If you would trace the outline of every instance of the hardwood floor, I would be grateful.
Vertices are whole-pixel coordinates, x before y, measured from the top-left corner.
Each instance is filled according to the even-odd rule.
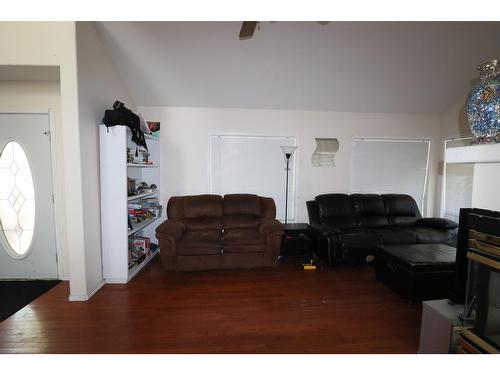
[[[5,353],[417,353],[422,305],[409,305],[399,296],[374,279],[374,270],[369,267],[328,269],[313,271],[304,271],[292,266],[281,266],[275,269],[200,272],[196,273],[166,273],[156,259],[127,285],[106,285],[88,302],[67,302],[69,291],[68,283],[62,283],[0,324],[0,352]]]

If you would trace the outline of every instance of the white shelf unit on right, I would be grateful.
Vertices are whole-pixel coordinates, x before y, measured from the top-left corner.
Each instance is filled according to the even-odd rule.
[[[500,144],[483,144],[448,148],[445,152],[445,163],[471,164],[500,163]]]
[[[135,235],[149,238],[151,243],[158,244],[155,234],[156,227],[162,222],[163,216],[143,221],[133,225],[131,230],[128,226],[128,205],[148,197],[159,197],[160,188],[159,163],[160,157],[159,140],[147,136],[146,141],[152,165],[127,162],[127,147],[135,151],[137,146],[131,141],[131,131],[125,126],[114,126],[108,128],[104,125],[100,125],[100,162],[101,184],[101,218],[102,240],[103,273],[106,283],[126,283],[136,275],[159,251],[152,252],[140,263],[129,268],[128,259],[128,244],[130,236]],[[157,189],[128,197],[127,183],[129,178],[135,179],[137,183],[145,182],[149,185],[155,184]]]

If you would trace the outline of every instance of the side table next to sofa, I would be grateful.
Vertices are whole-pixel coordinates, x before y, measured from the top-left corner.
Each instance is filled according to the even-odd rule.
[[[288,223],[284,225],[284,233],[281,246],[280,256],[283,262],[309,262],[313,257],[313,248],[311,236],[311,229],[308,223]]]

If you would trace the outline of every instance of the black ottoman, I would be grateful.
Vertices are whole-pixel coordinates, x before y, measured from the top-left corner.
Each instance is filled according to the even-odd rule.
[[[394,245],[378,246],[375,261],[375,269],[376,279],[383,282],[392,289],[400,294],[411,303],[427,300],[448,298],[453,280],[456,252],[456,248],[442,244],[417,244],[415,245]]]

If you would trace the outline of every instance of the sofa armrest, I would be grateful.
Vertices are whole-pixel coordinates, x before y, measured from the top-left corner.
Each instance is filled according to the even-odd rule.
[[[268,219],[263,221],[262,221],[258,229],[260,233],[264,235],[275,234],[283,234],[284,232],[284,227],[282,223],[275,219]]]
[[[418,219],[417,221],[417,225],[431,228],[444,230],[457,228],[458,224],[455,222],[451,220],[442,218],[424,218],[422,219]]]
[[[161,225],[157,227],[156,232],[156,236],[158,239],[163,238],[167,236],[170,236],[177,240],[181,239],[183,234],[186,229],[185,225],[181,222],[176,220],[169,219],[164,221]]]
[[[342,232],[337,228],[330,225],[322,224],[313,224],[315,225],[311,225],[312,229],[316,232],[324,236],[328,236]]]

